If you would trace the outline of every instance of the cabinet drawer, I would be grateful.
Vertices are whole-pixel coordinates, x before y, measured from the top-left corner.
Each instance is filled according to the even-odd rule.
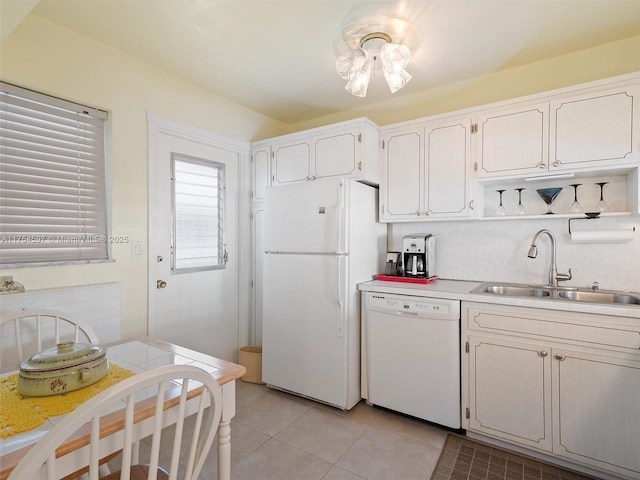
[[[467,322],[467,326],[469,330],[499,333],[512,335],[519,334],[551,340],[578,342],[589,345],[630,349],[640,352],[640,328],[631,324],[626,318],[589,314],[580,314],[573,312],[556,311],[482,304],[466,304],[463,321]]]

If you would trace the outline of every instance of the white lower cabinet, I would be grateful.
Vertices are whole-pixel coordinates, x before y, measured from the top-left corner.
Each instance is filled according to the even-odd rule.
[[[554,424],[554,438],[553,453],[596,467],[618,467],[616,471],[625,473],[633,478],[640,478],[640,361],[630,361],[623,358],[585,353],[567,349],[559,349],[553,354],[552,381]]]
[[[547,347],[540,345],[519,343],[499,338],[470,336],[468,340],[469,344],[470,397],[469,402],[469,429],[484,433],[531,447],[550,451],[552,446],[551,425],[551,362]]]
[[[498,305],[463,302],[462,325],[463,357],[463,427],[470,431],[529,448],[623,478],[640,479],[640,319]]]

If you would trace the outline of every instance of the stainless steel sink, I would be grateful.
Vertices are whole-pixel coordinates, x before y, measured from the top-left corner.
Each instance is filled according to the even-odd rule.
[[[478,291],[486,293],[509,296],[545,297],[551,296],[551,291],[542,287],[524,286],[509,285],[489,284],[483,284]]]
[[[640,296],[625,293],[609,292],[585,291],[578,290],[576,291],[558,291],[558,297],[563,299],[581,302],[612,304],[636,304],[640,305]]]
[[[484,283],[470,292],[472,293],[484,293],[492,295],[496,295],[516,297],[534,297],[543,299],[571,301],[587,303],[629,305],[640,305],[640,294],[635,294],[627,292],[606,290],[596,291],[589,289],[584,289],[573,287],[556,287],[532,285],[506,284],[494,283]]]

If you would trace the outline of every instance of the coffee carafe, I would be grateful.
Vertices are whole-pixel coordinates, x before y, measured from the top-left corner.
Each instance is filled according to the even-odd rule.
[[[435,276],[435,236],[431,234],[411,234],[403,237],[402,242],[403,275],[407,277],[428,278]]]

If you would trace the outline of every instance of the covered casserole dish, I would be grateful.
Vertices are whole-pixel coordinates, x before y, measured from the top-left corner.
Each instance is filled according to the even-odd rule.
[[[95,383],[106,375],[108,371],[108,362],[106,356],[106,349],[98,345],[85,344],[68,341],[59,344],[55,347],[35,354],[28,360],[21,362],[17,385],[18,393],[27,396],[49,396],[73,391]]]

